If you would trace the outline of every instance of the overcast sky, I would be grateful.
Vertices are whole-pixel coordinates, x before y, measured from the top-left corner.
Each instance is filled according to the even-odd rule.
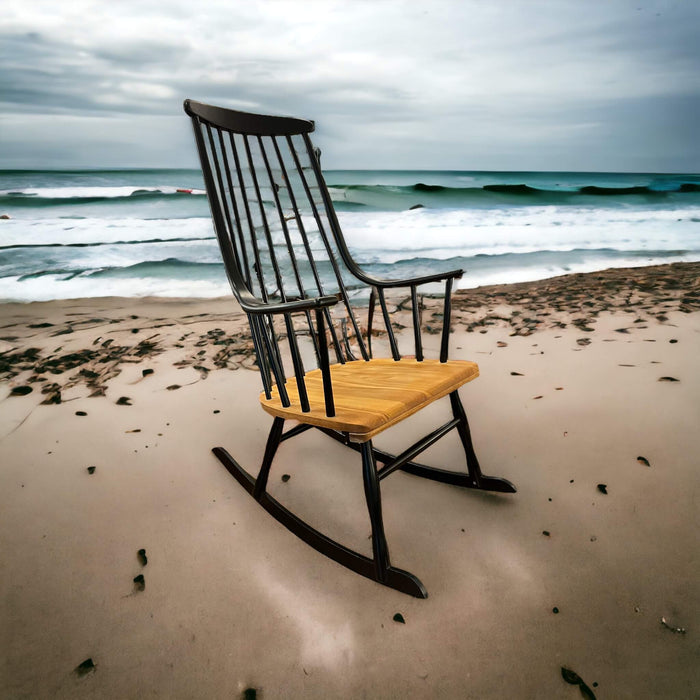
[[[315,142],[324,150],[324,168],[655,171],[660,172],[700,172],[700,2],[693,0],[268,0],[5,0],[0,21],[0,168],[143,167],[198,167],[192,136],[181,102],[187,97],[246,110],[299,116],[316,120]]]

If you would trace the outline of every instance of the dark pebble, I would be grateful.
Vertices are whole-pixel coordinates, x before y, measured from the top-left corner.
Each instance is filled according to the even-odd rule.
[[[649,463],[648,459],[643,456],[638,456],[636,460],[648,467],[650,466],[650,461]]]
[[[142,376],[144,377],[154,373],[154,370],[152,369],[145,369],[143,370],[142,371]]]
[[[283,474],[281,478],[282,481],[285,482],[285,483],[289,481],[291,477],[290,476],[289,474]]]
[[[565,667],[561,667],[561,673],[564,680],[568,683],[572,685],[581,685],[582,680],[578,674],[572,670]]]
[[[562,678],[569,684],[579,686],[581,695],[588,700],[595,700],[595,696],[593,692],[578,674],[572,670],[565,667],[561,667]],[[593,683],[593,687],[597,687],[597,683]]]
[[[554,614],[558,614],[559,612],[559,611],[558,607],[554,607],[552,610],[552,611]]]
[[[167,387],[165,388],[170,391],[179,389],[182,386],[175,384],[174,384]]]
[[[87,416],[87,413],[83,411],[76,411],[75,414],[77,416]]]
[[[10,396],[23,396],[28,394],[32,392],[33,388],[29,386],[19,386],[15,387],[11,390]]]
[[[512,371],[510,372],[511,376],[524,376],[523,374],[518,372]]]
[[[678,342],[678,340],[676,339],[671,339],[670,341],[669,339],[669,343],[674,344]]]
[[[220,412],[220,410],[216,409],[218,410],[214,410],[213,413],[215,414],[219,414]]]
[[[139,561],[142,566],[146,566],[148,562],[145,549],[139,549],[137,553],[137,556]]]
[[[94,474],[95,470],[96,470],[96,466],[89,466],[88,465],[87,470],[89,473],[90,474]]]
[[[397,613],[393,616],[393,620],[399,623],[404,624],[405,624],[405,620],[401,613]]]
[[[116,402],[117,405],[132,405],[130,397],[122,396]]]
[[[674,377],[666,376],[658,378],[658,381],[662,382],[676,382],[680,381],[680,380]]]
[[[144,591],[145,589],[145,580],[144,575],[140,574],[134,578],[133,581],[135,585],[135,589],[138,591]]]
[[[244,700],[256,700],[257,696],[257,690],[254,688],[248,688],[243,691],[243,696]]]
[[[546,530],[543,530],[542,533],[544,536],[548,537],[550,536],[550,532]]]
[[[607,485],[605,484],[598,484],[597,487],[598,490],[602,493],[607,495]]]
[[[74,669],[74,673],[81,677],[87,675],[87,674],[96,670],[96,666],[91,658],[88,658],[80,664]]]

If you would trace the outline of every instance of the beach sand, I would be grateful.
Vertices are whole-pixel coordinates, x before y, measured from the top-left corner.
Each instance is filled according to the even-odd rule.
[[[259,508],[209,451],[224,445],[250,472],[258,469],[271,419],[258,405],[259,382],[244,317],[233,300],[93,299],[0,306],[0,651],[0,698],[237,698],[320,698],[576,698],[577,677],[599,698],[700,698],[700,533],[698,462],[700,451],[700,264],[679,264],[567,276],[539,282],[468,289],[455,295],[450,356],[478,361],[482,375],[461,390],[483,470],[516,483],[518,494],[506,495],[463,490],[400,473],[382,483],[384,516],[393,565],[416,573],[430,592],[427,600],[414,599],[353,574],[308,547]],[[280,447],[269,481],[272,494],[324,532],[367,554],[370,544],[358,455],[312,430]],[[378,437],[375,445],[399,450],[446,418],[450,403],[443,400]],[[420,459],[455,471],[463,468],[463,453],[453,432]],[[439,326],[440,300],[426,298],[423,322]],[[394,319],[402,322],[401,298]],[[427,334],[434,349],[440,336]]]

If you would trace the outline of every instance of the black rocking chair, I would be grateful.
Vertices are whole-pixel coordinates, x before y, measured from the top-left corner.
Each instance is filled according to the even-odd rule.
[[[309,133],[314,130],[314,122],[295,118],[249,114],[186,100],[183,108],[191,118],[216,234],[231,287],[247,317],[262,379],[261,407],[274,417],[257,479],[244,470],[223,447],[212,451],[239,483],[274,517],[313,548],[359,574],[410,595],[425,598],[428,594],[418,577],[391,565],[384,532],[379,481],[398,470],[461,487],[511,493],[517,489],[505,479],[482,475],[473,447],[467,418],[458,394],[459,387],[478,376],[477,364],[464,360],[448,360],[452,285],[463,273],[459,270],[404,280],[375,279],[358,267],[346,245]],[[357,553],[312,528],[269,495],[266,488],[271,465],[280,443],[313,427],[361,454],[364,488],[372,531],[373,558]],[[373,447],[371,438],[436,400],[449,395],[453,418],[395,456]],[[439,359],[424,358],[417,286],[445,282],[443,325]],[[467,470],[464,474],[426,466],[412,460],[453,429],[457,430],[466,455]],[[411,298],[414,356],[401,357],[384,290],[405,287]],[[367,325],[363,335],[349,298],[359,286],[369,291]],[[388,342],[390,358],[372,358],[372,335],[382,335]],[[377,301],[381,310],[384,331],[371,330]],[[283,432],[285,420],[296,421],[295,426]]]

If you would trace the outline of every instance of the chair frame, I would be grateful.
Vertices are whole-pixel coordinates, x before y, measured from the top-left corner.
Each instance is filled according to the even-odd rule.
[[[310,410],[293,316],[306,320],[323,381],[325,415],[329,418],[336,416],[329,353],[332,348],[339,363],[370,361],[372,357],[371,337],[375,306],[378,300],[393,360],[402,359],[385,298],[385,289],[409,288],[411,299],[415,361],[424,361],[417,287],[427,283],[445,282],[440,362],[448,362],[452,286],[464,274],[461,269],[402,280],[383,280],[367,274],[355,262],[345,242],[319,163],[319,155],[307,135],[314,130],[314,122],[288,117],[251,114],[185,100],[184,109],[191,119],[216,233],[232,291],[248,318],[262,379],[264,395],[269,400],[276,391],[284,407],[292,403],[286,389],[287,381],[273,320],[283,318],[302,411]],[[383,524],[380,481],[397,470],[464,488],[513,493],[517,490],[507,479],[483,475],[475,453],[469,423],[457,389],[449,393],[453,418],[395,456],[374,447],[371,438],[358,441],[357,437],[328,427],[303,422],[285,431],[285,418],[274,416],[258,477],[251,476],[222,446],[213,448],[213,454],[267,512],[314,549],[360,575],[415,597],[427,598],[427,591],[417,576],[391,565]],[[272,262],[278,283],[279,301],[270,294],[261,276],[260,250],[253,241],[254,263],[245,271],[246,251],[241,230],[251,218],[246,202],[246,216],[238,212],[233,194],[234,184],[226,153],[232,151],[240,177],[241,166],[234,142],[234,135],[242,138],[252,173],[251,142],[263,148],[263,137],[270,139],[284,169],[276,139],[282,137],[293,150],[292,136],[301,137],[320,195],[330,234],[321,230],[339,286],[339,293],[324,295],[315,266],[313,270],[319,295],[303,298],[304,289],[295,263],[294,269],[302,294],[296,298],[287,295],[272,251]],[[372,534],[372,559],[352,550],[313,528],[272,497],[266,490],[271,466],[280,444],[312,428],[361,453],[364,490]],[[420,464],[414,458],[456,428],[466,456],[465,474]],[[331,247],[331,241],[347,271],[370,290],[365,344]],[[344,324],[339,338],[328,309],[344,303],[362,359],[355,359]],[[252,178],[262,216],[262,227],[272,250],[271,232],[263,210],[258,179]],[[293,156],[319,226],[322,221],[311,198],[306,178],[297,156]],[[279,197],[273,194],[287,241],[289,237]],[[302,221],[292,194],[296,220],[303,233]],[[262,149],[266,168],[272,182],[271,165]],[[226,191],[230,192],[232,207],[227,206]],[[246,189],[241,178],[240,191]]]

